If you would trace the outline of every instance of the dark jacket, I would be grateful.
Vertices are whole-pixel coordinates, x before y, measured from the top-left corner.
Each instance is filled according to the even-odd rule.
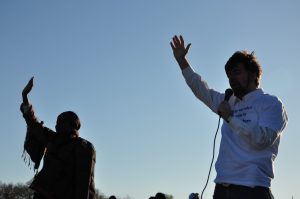
[[[21,110],[26,121],[27,125],[27,132],[24,147],[25,151],[29,154],[31,159],[35,164],[35,169],[37,169],[43,156],[44,156],[43,168],[38,172],[30,186],[33,190],[46,199],[95,199],[94,170],[96,159],[96,153],[92,144],[86,140],[75,135],[64,136],[55,132],[48,128],[43,126],[43,123],[38,121],[31,106],[29,111],[25,113],[21,104]]]

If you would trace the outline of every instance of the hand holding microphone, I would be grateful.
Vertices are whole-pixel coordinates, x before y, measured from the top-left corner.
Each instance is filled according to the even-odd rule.
[[[229,99],[233,93],[234,92],[230,89],[228,89],[225,91],[225,95],[224,100],[219,106],[218,111],[219,116],[221,117],[228,122],[229,122],[230,118],[232,115],[232,111],[230,106],[228,102]]]

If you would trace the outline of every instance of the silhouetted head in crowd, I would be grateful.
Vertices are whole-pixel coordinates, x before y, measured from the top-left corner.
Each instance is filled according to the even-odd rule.
[[[166,199],[166,198],[165,194],[164,194],[160,192],[159,192],[155,195],[155,199]]]
[[[115,199],[117,198],[113,195],[108,198],[110,199]]]
[[[197,193],[192,193],[189,195],[189,199],[199,199],[199,194]]]

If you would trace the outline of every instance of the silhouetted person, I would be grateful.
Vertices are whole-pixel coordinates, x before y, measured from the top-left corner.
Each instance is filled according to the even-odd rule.
[[[189,64],[185,56],[187,54],[191,44],[185,46],[183,37],[174,36],[171,45],[174,56],[180,67],[183,75],[188,85],[199,100],[200,100],[214,112],[222,117],[224,121],[221,130],[222,135],[218,158],[215,166],[217,174],[215,181],[216,184],[213,199],[252,199],[256,198],[263,199],[268,199],[273,198],[270,188],[272,179],[274,178],[274,167],[273,163],[277,155],[281,136],[283,131],[286,126],[288,118],[282,103],[276,96],[266,94],[259,86],[262,70],[253,53],[242,51],[235,52],[229,59],[225,65],[225,71],[229,81],[230,86],[233,90],[233,94],[228,101],[224,100],[224,94],[210,88],[201,76],[195,72]]]
[[[154,198],[156,197],[153,196],[149,197],[149,199],[156,199]]]
[[[108,198],[110,199],[115,199],[117,198],[113,195]]]
[[[37,170],[43,155],[44,159],[43,168],[38,172],[30,186],[35,192],[34,195],[34,199],[95,199],[94,174],[94,169],[96,158],[96,154],[93,145],[85,139],[79,137],[80,121],[77,115],[73,111],[62,112],[57,118],[56,127],[56,132],[42,125],[44,124],[38,120],[33,110],[33,106],[30,104],[27,96],[33,87],[33,79],[32,77],[22,92],[23,102],[21,106],[21,110],[26,121],[27,125],[27,132],[24,145],[24,149],[30,156],[35,165],[35,170]]]

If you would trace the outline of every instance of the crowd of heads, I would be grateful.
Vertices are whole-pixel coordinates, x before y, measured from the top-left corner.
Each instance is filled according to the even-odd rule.
[[[168,198],[167,195],[163,194],[165,193],[157,192],[155,196],[150,196],[149,199],[166,199]],[[192,193],[189,195],[189,199],[199,199],[199,194],[197,193]],[[109,199],[115,199],[117,198],[113,195],[108,198]]]

